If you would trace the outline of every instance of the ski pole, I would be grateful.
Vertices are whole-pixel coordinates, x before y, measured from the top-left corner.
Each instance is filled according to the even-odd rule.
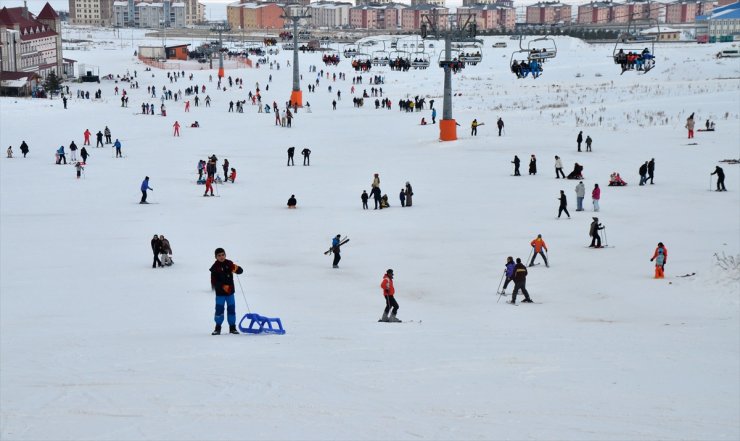
[[[500,288],[506,273],[506,270],[504,270],[501,278],[496,291],[498,293],[500,293]]]
[[[249,313],[251,314],[251,311],[248,304],[240,279],[239,275],[237,275],[237,280],[240,287],[241,292],[246,306]]]
[[[530,252],[527,259],[527,262],[530,262],[530,257],[531,257],[534,250],[534,248],[533,246],[530,250]]]
[[[604,245],[607,246],[608,246],[608,241],[607,236],[606,229],[604,226]]]

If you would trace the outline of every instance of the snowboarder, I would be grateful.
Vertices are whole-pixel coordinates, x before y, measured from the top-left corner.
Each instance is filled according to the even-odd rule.
[[[499,294],[505,295],[505,291],[509,283],[513,280],[515,264],[513,257],[509,256],[505,265],[505,269],[504,271],[505,275],[505,279],[502,290]]]
[[[405,190],[406,189],[402,188],[399,195],[400,202],[402,207],[405,207],[406,197]]]
[[[594,210],[594,212],[599,212],[600,208],[599,206],[600,196],[600,189],[598,184],[594,184],[594,188],[592,191],[592,198]]]
[[[647,170],[648,176],[646,179],[646,183],[649,178],[651,186],[653,183],[655,164],[655,159],[651,158],[647,165]]]
[[[243,269],[233,262],[227,259],[224,248],[216,248],[215,253],[216,261],[210,268],[212,285],[216,292],[214,320],[216,324],[212,335],[220,335],[221,331],[221,326],[224,320],[224,304],[226,304],[227,319],[228,321],[230,334],[239,334],[236,328],[236,321],[235,300],[234,295],[235,289],[233,273],[239,274],[243,274]]]
[[[142,183],[140,187],[142,193],[142,197],[140,203],[141,204],[146,204],[149,202],[146,202],[147,196],[147,190],[152,190],[153,192],[153,188],[149,187],[149,178],[150,177],[146,176]],[[84,152],[84,148],[83,146],[83,150]]]
[[[118,140],[120,139],[116,139],[115,144],[114,142],[113,146],[115,149],[115,157],[117,158],[121,158],[123,157],[121,149],[122,146],[120,141]]]
[[[559,156],[555,155],[555,161],[556,179],[559,179],[562,174],[562,178],[565,178],[565,175],[563,171],[563,165],[561,160]]]
[[[590,226],[590,236],[593,238],[589,247],[596,248],[601,248],[601,239],[599,234],[599,230],[605,229],[598,221],[598,217],[592,217],[593,221]]]
[[[369,196],[366,191],[367,190],[363,190],[363,192],[361,196],[363,210],[369,209],[368,208],[368,202]]]
[[[297,205],[297,201],[294,194],[288,199],[287,205],[289,209],[295,209]]]
[[[650,260],[652,263],[655,259],[655,273],[654,278],[659,279],[664,278],[664,267],[667,262],[667,250],[662,242],[659,242],[655,250],[654,254]]]
[[[159,257],[162,251],[162,243],[158,236],[156,233],[151,241],[151,246],[153,254],[153,261],[152,268],[163,267],[163,265]]]
[[[80,162],[76,162],[75,165],[76,171],[76,175],[77,179],[80,179],[82,172],[84,169],[84,168]]]
[[[477,136],[477,127],[481,125],[482,125],[482,123],[478,123],[477,120],[478,119],[474,119],[471,124],[471,136]]]
[[[173,136],[175,136],[179,137],[180,135],[179,128],[180,130],[180,125],[178,121],[176,121],[173,126],[174,128]]]
[[[301,152],[301,153],[303,156],[303,165],[306,166],[310,166],[310,158],[311,150],[307,148],[304,148]]]
[[[685,128],[687,128],[688,132],[688,139],[692,139],[694,136],[694,129],[695,125],[694,114],[693,112],[689,117],[686,122]]]
[[[514,164],[514,176],[521,176],[519,168],[520,168],[520,160],[516,154],[515,157],[513,161],[510,162]]]
[[[558,218],[560,218],[563,211],[567,214],[567,215],[570,220],[570,216],[569,213],[567,209],[567,198],[563,190],[560,190],[560,195],[559,199],[560,203],[558,213]]]
[[[537,171],[536,162],[536,158],[534,154],[532,154],[530,159],[529,166],[529,175],[536,175]]]
[[[338,268],[338,264],[341,259],[340,251],[340,247],[341,235],[337,234],[333,240],[332,238],[332,241],[331,250],[334,255],[333,264],[332,262],[333,268]]]
[[[514,288],[512,296],[511,304],[515,305],[518,292],[521,290],[526,299],[521,302],[524,303],[533,303],[526,288],[526,278],[528,273],[527,269],[522,262],[520,258],[516,258],[516,264],[514,267],[514,273],[513,278],[514,284]]]
[[[91,133],[88,128],[87,128],[83,134],[84,136],[84,141],[83,145],[90,145],[90,139]]]
[[[160,260],[164,266],[171,266],[173,263],[171,256],[172,252],[171,246],[168,240],[162,235],[159,236],[160,242],[160,251],[161,253]]]
[[[82,158],[82,162],[85,163],[89,155],[89,154],[84,146],[83,147],[80,151],[80,155]]]
[[[589,136],[587,136],[585,141],[586,143],[586,152],[592,152],[591,145],[592,147],[592,138]]]
[[[292,164],[294,167],[294,155],[295,147],[289,147],[287,150],[288,155],[288,159],[287,166],[291,166]]]
[[[412,206],[412,202],[413,190],[411,185],[409,181],[406,181],[405,186],[406,203],[406,207],[408,207]]]
[[[66,157],[63,145],[57,150],[56,155],[57,153],[57,159],[56,164],[61,164],[62,160],[63,161],[66,166]]]
[[[393,276],[394,274],[392,269],[388,269],[383,277],[380,287],[383,289],[383,294],[386,305],[382,316],[379,322],[402,322],[396,316],[399,306],[394,296],[395,292],[393,281]]]
[[[577,151],[579,152],[583,151],[581,149],[581,145],[583,141],[583,138],[582,131],[580,131],[577,137]]]
[[[716,183],[717,188],[716,191],[727,191],[724,182],[725,176],[724,172],[722,168],[718,166],[716,166],[716,168],[714,172],[709,175],[717,175],[717,185]]]
[[[543,248],[546,253],[548,249],[543,239],[541,234],[538,234],[537,238],[533,239],[530,244],[533,248],[533,252],[531,260],[529,264],[530,267],[534,266],[535,258],[536,260],[537,255],[541,255],[545,263],[546,267],[549,267],[548,261],[546,256],[543,251]]]
[[[640,180],[639,185],[643,186],[647,180],[648,161],[646,161],[639,169],[638,171],[640,176]]]
[[[575,211],[584,211],[583,206],[583,202],[585,195],[585,186],[582,181],[580,181],[575,188],[575,190],[577,198],[577,210]]]
[[[111,132],[107,125],[104,129],[105,143],[107,144],[111,144]]]
[[[104,145],[103,142],[103,135],[102,131],[100,131],[96,133],[96,148],[105,146]]]
[[[24,141],[23,140],[20,146],[20,149],[22,153],[24,158],[25,158],[29,151],[29,148],[26,142]]]
[[[504,127],[504,123],[502,119],[502,118],[499,117],[497,123],[498,132],[498,136],[502,136],[502,131]]]

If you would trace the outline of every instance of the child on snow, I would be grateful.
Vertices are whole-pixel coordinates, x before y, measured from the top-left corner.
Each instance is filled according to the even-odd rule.
[[[243,274],[243,269],[231,261],[226,259],[226,254],[224,248],[217,248],[215,251],[216,262],[210,267],[212,285],[216,292],[214,320],[216,324],[212,335],[220,335],[221,331],[221,326],[224,320],[224,302],[227,306],[227,318],[229,325],[229,330],[230,334],[239,334],[236,328],[235,298],[234,297],[235,287],[233,279],[233,273],[239,274]]]
[[[662,242],[659,242],[657,247],[652,258],[650,262],[655,261],[655,273],[654,278],[659,279],[664,278],[664,266],[667,260],[667,250]]]

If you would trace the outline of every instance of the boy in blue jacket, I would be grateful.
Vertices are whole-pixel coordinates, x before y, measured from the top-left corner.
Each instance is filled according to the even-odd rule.
[[[513,257],[509,256],[505,265],[505,281],[502,290],[500,294],[505,294],[505,290],[509,283],[513,280],[515,264]]]
[[[147,190],[152,190],[153,192],[153,189],[149,187],[149,178],[150,177],[146,176],[142,183],[140,188],[142,193],[142,197],[140,203],[141,204],[146,204],[149,202],[146,202],[147,196]]]

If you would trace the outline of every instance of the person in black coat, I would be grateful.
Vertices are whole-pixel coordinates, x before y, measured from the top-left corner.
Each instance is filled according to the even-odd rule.
[[[28,152],[29,152],[29,148],[26,142],[24,141],[23,140],[21,146],[20,144],[20,149],[22,153],[24,158],[25,158]]]
[[[363,207],[364,211],[366,209],[368,209],[368,202],[369,196],[364,189],[361,197]]]
[[[89,154],[84,146],[83,146],[80,151],[80,156],[82,157],[83,163],[86,163],[87,157],[88,159]]]
[[[580,131],[577,137],[577,151],[579,152],[583,151],[581,149],[581,145],[583,141],[583,138],[582,131]]]
[[[652,159],[648,162],[647,169],[648,176],[646,179],[646,183],[648,179],[649,181],[650,179],[650,183],[652,186],[654,177],[655,162],[654,158],[650,158]]]
[[[502,119],[503,118],[499,118],[497,122],[498,134],[498,136],[501,136],[503,128],[504,128],[504,123]]]
[[[560,195],[559,200],[560,202],[558,214],[558,218],[560,218],[563,211],[567,214],[568,218],[570,218],[569,211],[568,213],[567,206],[567,199],[565,194],[563,190],[560,190]]]
[[[291,196],[288,200],[287,204],[288,208],[296,208],[297,204],[297,199],[296,201],[295,195],[291,195]]]
[[[379,187],[374,187],[371,191],[371,193],[374,198],[375,208],[373,209],[382,209],[381,202],[381,191]]]
[[[303,156],[303,165],[306,166],[310,166],[310,158],[311,150],[307,148],[304,148],[301,152],[301,153]]]
[[[520,289],[525,297],[525,299],[521,302],[526,303],[533,303],[526,288],[526,279],[528,272],[526,266],[522,263],[520,258],[517,258],[513,276],[514,286],[512,297],[511,304],[516,304],[516,298]]]
[[[535,155],[531,155],[531,158],[529,164],[529,175],[536,175],[537,172],[536,159]]]
[[[647,182],[648,164],[647,160],[639,169],[638,172],[640,176],[640,180],[639,185],[642,186]]]
[[[715,173],[718,177],[717,182],[717,187],[716,191],[727,191],[725,186],[724,183],[725,176],[724,172],[722,168],[718,166],[717,165],[715,171],[710,175],[715,175]]]
[[[515,154],[515,157],[513,161],[511,161],[514,165],[514,176],[521,176],[520,173],[519,169],[520,165],[520,159]]]
[[[153,261],[152,268],[163,267],[163,265],[158,256],[162,253],[162,243],[158,236],[157,237],[156,233],[151,241],[151,246],[154,256]]]
[[[405,184],[406,207],[410,207],[412,206],[413,198],[413,190],[411,185],[409,181],[408,180]]]
[[[216,324],[212,335],[219,335],[224,318],[224,302],[227,306],[227,318],[231,334],[239,334],[236,328],[236,323],[235,300],[234,295],[235,289],[233,273],[239,274],[243,274],[243,269],[231,261],[226,259],[226,254],[223,248],[217,248],[215,251],[216,262],[210,267],[211,281],[213,287],[216,293],[215,310],[214,320]]]
[[[287,166],[291,166],[292,164],[294,167],[294,157],[295,147],[289,147],[287,150],[288,155],[288,159]]]

